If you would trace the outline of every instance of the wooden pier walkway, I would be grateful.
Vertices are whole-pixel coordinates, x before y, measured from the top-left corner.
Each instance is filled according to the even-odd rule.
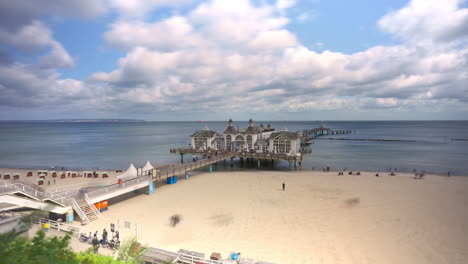
[[[196,169],[204,167],[209,167],[210,173],[212,170],[212,164],[219,162],[219,161],[227,159],[231,157],[231,153],[219,153],[215,156],[213,152],[212,156],[206,156],[206,158],[191,162],[187,163],[172,164],[161,167],[154,168],[147,171],[143,171],[143,175],[151,175],[154,181],[160,181],[166,179],[170,177],[185,174],[187,177],[187,173]]]
[[[328,135],[335,135],[348,134],[352,133],[352,130],[333,130],[329,128],[323,127],[318,127],[320,128],[316,128],[309,130],[303,131],[303,135],[308,138],[313,139],[323,136]]]

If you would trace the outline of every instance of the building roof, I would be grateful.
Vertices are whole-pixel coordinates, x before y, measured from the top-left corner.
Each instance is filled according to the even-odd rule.
[[[295,140],[299,139],[299,135],[295,132],[285,131],[281,131],[279,132],[275,132],[270,135],[270,139],[273,139],[281,135],[282,135],[289,139],[294,140]]]
[[[210,138],[216,136],[220,136],[216,131],[204,129],[205,130],[201,130],[196,132],[191,135],[191,137],[199,136],[206,137]]]
[[[260,132],[260,129],[258,127],[250,126],[242,133],[247,134],[256,134]]]
[[[224,134],[235,134],[239,132],[235,129],[235,127],[233,126],[228,126],[224,132]]]
[[[224,142],[224,137],[217,137],[212,141],[217,141],[218,140],[222,142]]]
[[[268,139],[267,139],[259,138],[261,139],[257,139],[255,143],[255,145],[262,144],[263,143],[264,144],[268,144]]]

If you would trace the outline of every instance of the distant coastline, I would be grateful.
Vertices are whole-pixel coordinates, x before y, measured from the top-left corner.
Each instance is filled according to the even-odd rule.
[[[52,120],[0,120],[0,122],[5,122],[26,123],[32,123],[30,122],[37,123],[102,123],[123,122],[146,122],[145,120],[131,119],[54,119]]]

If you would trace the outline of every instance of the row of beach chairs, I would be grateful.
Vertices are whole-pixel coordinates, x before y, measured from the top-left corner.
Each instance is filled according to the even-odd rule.
[[[79,176],[78,172],[74,171],[58,172],[60,173],[58,173],[54,171],[39,171],[38,170],[37,175],[39,179],[38,181],[45,180],[46,176],[50,175],[53,179],[58,177],[62,179],[69,177],[70,177],[74,178]],[[109,176],[107,172],[85,172],[84,171],[83,176],[89,178],[99,178],[100,175],[103,179],[104,178],[110,177]],[[15,180],[19,180],[20,176],[19,173],[9,174],[11,173],[7,173],[1,174],[0,172],[0,179],[8,180],[11,179]],[[30,171],[29,171],[26,175],[28,177],[32,177],[34,172]],[[41,185],[43,184],[38,184]]]

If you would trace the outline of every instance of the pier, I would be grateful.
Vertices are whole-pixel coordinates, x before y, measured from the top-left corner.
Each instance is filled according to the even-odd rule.
[[[331,128],[327,128],[322,125],[318,128],[316,128],[309,130],[304,130],[302,133],[301,145],[309,145],[314,142],[312,141],[322,136],[336,135],[349,134],[353,132],[352,130],[332,130]]]

